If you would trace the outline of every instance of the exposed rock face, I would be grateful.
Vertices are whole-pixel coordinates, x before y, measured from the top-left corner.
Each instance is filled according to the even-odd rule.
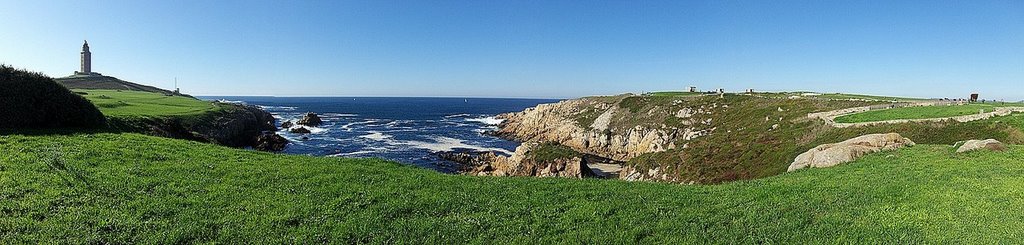
[[[787,171],[792,171],[803,168],[812,167],[816,168],[831,167],[840,164],[852,161],[866,154],[886,150],[892,150],[908,146],[913,146],[914,142],[896,133],[890,133],[886,134],[870,134],[854,138],[838,143],[821,145],[799,155],[789,167]]]
[[[1005,144],[1001,142],[994,139],[988,139],[984,140],[971,140],[967,141],[956,150],[957,153],[962,153],[982,149],[986,149],[994,151],[1004,151],[1008,149]]]
[[[290,128],[295,125],[290,121],[286,121],[282,123],[281,124],[281,128]]]
[[[312,112],[308,112],[308,113],[304,115],[304,117],[296,122],[296,124],[316,127],[322,124],[322,120],[318,117],[318,115]]]
[[[280,151],[284,149],[288,142],[288,140],[281,136],[274,133],[264,133],[257,138],[257,145],[254,146],[254,149],[265,151]]]
[[[675,148],[674,142],[677,137],[699,137],[699,130],[666,128],[652,129],[639,126],[629,129],[624,132],[610,132],[608,122],[618,108],[612,105],[603,105],[605,110],[588,128],[579,127],[576,122],[566,116],[576,114],[583,103],[591,103],[583,99],[574,99],[551,104],[544,104],[518,112],[499,115],[498,117],[504,120],[497,135],[523,142],[533,142],[552,141],[571,148],[577,151],[612,159],[618,161],[624,161],[645,153],[657,152]]]
[[[509,157],[497,155],[491,152],[480,152],[472,153],[458,152],[438,153],[442,158],[463,164],[462,172],[469,175],[484,176],[516,176],[580,178],[592,176],[593,172],[587,167],[586,160],[581,157],[562,158],[545,161],[539,161],[528,156],[530,151],[537,147],[538,143],[525,143],[518,147],[513,155]]]

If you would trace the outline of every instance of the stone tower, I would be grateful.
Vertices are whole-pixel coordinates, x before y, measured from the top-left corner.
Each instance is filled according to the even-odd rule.
[[[91,53],[89,50],[89,46],[87,41],[86,40],[82,47],[81,56],[81,69],[80,73],[83,74],[88,75],[92,73],[91,68]]]

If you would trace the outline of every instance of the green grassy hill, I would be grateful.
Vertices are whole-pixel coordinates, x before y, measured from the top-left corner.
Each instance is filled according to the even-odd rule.
[[[219,104],[207,101],[203,101],[190,97],[176,96],[172,96],[156,93],[136,91],[94,90],[81,90],[75,89],[76,92],[85,93],[84,97],[94,103],[107,117],[159,117],[182,116],[193,116],[218,111],[223,109]]]
[[[953,154],[951,146],[921,145],[897,151],[872,154],[856,162],[832,168],[805,170],[757,180],[715,185],[687,185],[594,180],[476,177],[448,175],[386,161],[312,157],[263,153],[185,141],[130,134],[61,134],[39,132],[34,136],[3,134],[0,141],[0,214],[0,243],[213,243],[379,243],[402,242],[425,243],[700,243],[705,242],[738,243],[1014,243],[1024,236],[1024,199],[1020,198],[1024,183],[1024,147],[1011,145],[1011,151]]]
[[[173,91],[162,89],[156,87],[134,83],[122,80],[115,77],[107,76],[69,76],[71,77],[54,78],[54,80],[70,89],[106,90],[117,90],[136,91],[163,94],[173,94]]]

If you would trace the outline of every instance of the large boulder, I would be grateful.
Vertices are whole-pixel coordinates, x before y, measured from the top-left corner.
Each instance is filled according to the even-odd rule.
[[[296,124],[301,125],[311,126],[314,127],[318,126],[322,124],[322,120],[319,118],[317,114],[312,112],[308,112],[308,113],[304,115],[304,117],[296,122]]]
[[[283,122],[282,122],[280,127],[285,129],[290,128],[295,125],[290,121],[285,121]]]
[[[853,161],[866,154],[871,153],[888,150],[892,150],[914,145],[914,142],[896,133],[888,133],[886,134],[872,134],[861,136],[837,143],[820,145],[806,152],[799,155],[789,167],[787,171],[793,171],[799,169],[810,167],[818,168],[829,167],[844,163]]]
[[[994,139],[988,139],[984,140],[970,140],[963,143],[956,151],[958,153],[962,153],[982,149],[986,149],[994,151],[1004,151],[1008,149],[1005,144],[1001,142]]]

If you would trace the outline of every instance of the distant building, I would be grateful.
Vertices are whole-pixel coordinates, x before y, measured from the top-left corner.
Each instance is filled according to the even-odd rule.
[[[690,86],[688,92],[694,93],[698,92],[697,87],[695,86]]]
[[[746,91],[746,93],[754,93],[754,89],[750,88],[749,87]]]
[[[970,96],[969,102],[977,102],[979,98],[979,94],[977,93],[972,93]]]
[[[75,76],[86,76],[101,75],[100,73],[92,72],[91,67],[91,54],[89,45],[87,41],[85,41],[82,47],[82,50],[80,54],[80,60],[81,64],[80,67],[80,71],[73,72]]]
[[[720,94],[724,94],[725,92],[724,88],[719,88],[717,92]]]

